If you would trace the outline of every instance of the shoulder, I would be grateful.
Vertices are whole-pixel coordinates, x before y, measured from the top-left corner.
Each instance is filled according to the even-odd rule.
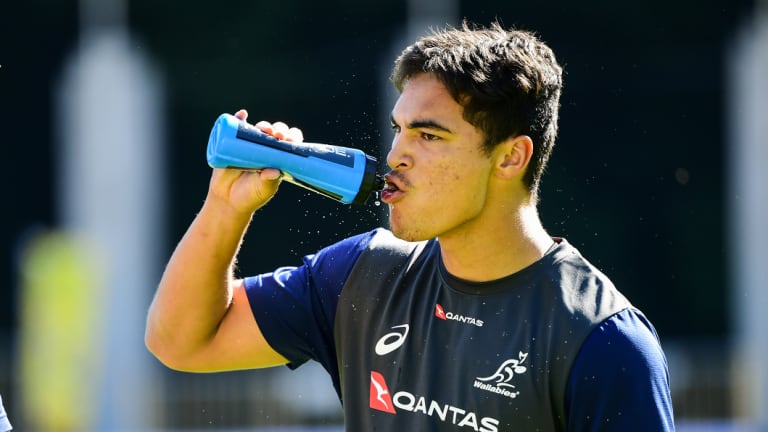
[[[595,327],[584,342],[576,362],[580,362],[608,367],[612,365],[620,365],[620,372],[626,369],[633,369],[648,373],[662,372],[666,374],[666,360],[656,332],[652,324],[639,310],[630,308],[616,314],[605,320]]]
[[[317,255],[332,255],[330,256],[358,255],[363,250],[369,247],[376,239],[387,235],[388,231],[382,228],[378,228],[373,230],[348,237],[343,239],[320,250]]]
[[[357,256],[350,268],[344,290],[350,294],[360,289],[369,294],[375,285],[382,289],[397,285],[397,281],[403,277],[428,242],[410,242],[397,238],[389,231],[385,229],[378,229],[371,232],[364,245],[361,242]]]
[[[569,315],[585,319],[584,324],[588,326],[588,330],[592,331],[593,326],[600,323],[619,312],[632,307],[631,302],[619,291],[608,277],[592,264],[574,247],[564,239],[560,239],[559,244],[551,256],[545,257],[552,264],[548,267],[550,282],[549,287],[558,293],[565,309]]]
[[[353,261],[364,251],[369,249],[384,248],[402,242],[402,240],[397,239],[390,231],[383,228],[377,228],[367,232],[351,236],[328,246],[320,250],[317,254],[308,256],[309,260],[316,259],[331,258],[335,259],[342,258],[350,259]]]
[[[615,289],[611,279],[591,263],[588,259],[584,257],[578,249],[569,243],[566,239],[562,238],[551,257],[555,264],[555,269],[565,276],[564,281],[568,282],[568,286],[573,287],[580,287],[584,285],[597,284],[611,289]]]
[[[259,291],[266,296],[273,296],[274,290],[304,292],[313,287],[317,292],[335,296],[339,292],[355,266],[360,266],[361,257],[373,255],[369,251],[387,250],[388,245],[397,244],[398,240],[387,230],[382,228],[378,228],[370,231],[348,237],[323,248],[315,253],[304,256],[300,266],[286,266],[278,268],[271,272],[256,275],[245,278],[245,285],[249,294]]]
[[[325,247],[316,253],[303,257],[304,266],[312,273],[321,272],[329,272],[339,276],[343,279],[351,270],[364,251],[369,249],[386,238],[391,235],[386,229],[378,228],[370,231],[351,236]]]
[[[611,316],[595,327],[584,342],[574,362],[570,375],[566,392],[566,406],[569,424],[583,424],[587,422],[597,427],[604,426],[611,422],[619,430],[629,430],[640,425],[647,430],[673,430],[672,409],[667,362],[654,327],[640,311],[630,308]],[[589,428],[580,427],[573,430],[593,430]],[[621,429],[622,425],[631,429]]]
[[[409,257],[413,257],[419,253],[427,242],[410,242],[397,238],[388,230],[382,228],[378,228],[368,233],[356,243],[354,250],[356,251],[357,259],[355,260],[356,268],[363,268],[371,270],[382,270],[385,268],[399,268],[408,261]]]

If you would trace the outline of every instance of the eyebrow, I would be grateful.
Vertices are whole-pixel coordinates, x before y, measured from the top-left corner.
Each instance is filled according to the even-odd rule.
[[[442,131],[448,133],[453,133],[450,129],[440,124],[433,120],[424,119],[426,120],[415,120],[406,124],[406,128],[409,129],[423,128]],[[398,125],[394,118],[394,116],[390,113],[390,120],[393,125]]]

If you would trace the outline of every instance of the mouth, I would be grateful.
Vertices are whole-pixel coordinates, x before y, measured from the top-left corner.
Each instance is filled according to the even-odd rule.
[[[400,179],[393,173],[389,173],[384,177],[385,181],[385,185],[381,192],[381,200],[386,203],[390,204],[402,197],[405,192],[402,188],[404,182]]]

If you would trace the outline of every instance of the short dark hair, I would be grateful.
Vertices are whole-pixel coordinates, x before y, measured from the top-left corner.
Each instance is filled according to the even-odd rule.
[[[533,154],[523,180],[535,200],[538,196],[539,183],[557,136],[559,103],[562,86],[562,68],[558,63],[552,50],[532,32],[514,29],[505,30],[497,21],[486,29],[464,21],[461,28],[447,27],[420,38],[402,52],[395,62],[391,79],[400,93],[410,78],[421,73],[433,74],[444,84],[453,97],[463,108],[463,118],[485,134],[485,149],[489,152],[498,144],[508,138],[528,134],[534,143]]]

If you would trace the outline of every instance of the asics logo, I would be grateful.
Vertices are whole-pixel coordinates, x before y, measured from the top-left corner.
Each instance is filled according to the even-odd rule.
[[[381,356],[391,353],[403,345],[409,330],[409,325],[407,324],[393,326],[391,329],[395,331],[388,333],[379,339],[375,347],[375,353]],[[403,329],[401,330],[395,330],[397,329]]]

